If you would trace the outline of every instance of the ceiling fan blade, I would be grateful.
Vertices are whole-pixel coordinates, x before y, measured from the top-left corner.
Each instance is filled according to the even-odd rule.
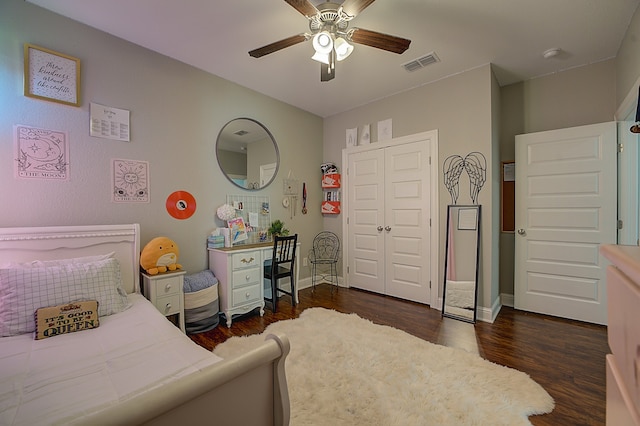
[[[335,67],[331,70],[330,65],[322,63],[321,64],[321,82],[329,81],[333,79],[335,76]]]
[[[353,17],[360,13],[363,10],[376,0],[345,0],[342,6],[344,12]]]
[[[411,42],[411,40],[406,39],[373,31],[359,28],[352,28],[353,32],[350,35],[350,39],[355,43],[361,44],[388,51],[400,54],[407,50]]]
[[[248,52],[250,56],[255,58],[259,58],[266,55],[294,45],[302,42],[308,40],[304,34],[301,34],[293,36],[287,38],[250,51]]]
[[[304,15],[308,18],[312,17],[318,14],[319,12],[315,6],[308,0],[285,0],[288,4],[295,8],[297,11]]]

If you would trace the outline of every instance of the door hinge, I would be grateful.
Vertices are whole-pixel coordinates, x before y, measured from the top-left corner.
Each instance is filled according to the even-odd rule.
[[[431,165],[431,156],[429,156],[429,165]]]
[[[617,151],[618,153],[622,153],[624,149],[624,145],[621,143],[617,145]]]
[[[621,219],[617,220],[617,229],[619,230],[623,229],[623,220],[619,220]]]
[[[430,280],[429,283],[429,288],[431,289],[432,282]]]

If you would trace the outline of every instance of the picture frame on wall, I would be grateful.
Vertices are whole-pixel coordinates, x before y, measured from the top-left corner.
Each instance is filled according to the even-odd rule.
[[[356,128],[346,129],[346,147],[348,148],[357,146],[357,141],[358,131],[357,126]]]
[[[24,47],[24,95],[30,97],[73,106],[80,106],[80,59],[38,46],[26,43]]]

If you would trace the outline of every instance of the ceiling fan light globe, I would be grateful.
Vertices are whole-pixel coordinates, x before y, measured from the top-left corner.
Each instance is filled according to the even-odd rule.
[[[324,53],[316,52],[315,53],[311,58],[319,62],[329,65],[330,62],[328,53]]]
[[[352,52],[354,50],[354,46],[346,41],[343,37],[339,37],[335,40],[334,47],[336,54],[336,59],[339,61],[346,59]]]
[[[333,40],[329,32],[325,31],[318,32],[313,38],[313,46],[317,53],[328,54],[333,48]]]

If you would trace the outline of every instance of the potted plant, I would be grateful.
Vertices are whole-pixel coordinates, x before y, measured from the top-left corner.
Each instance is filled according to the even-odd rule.
[[[284,227],[284,222],[280,221],[282,220],[276,219],[278,220],[273,221],[268,229],[268,234],[274,236],[285,236],[289,234],[289,230]]]

